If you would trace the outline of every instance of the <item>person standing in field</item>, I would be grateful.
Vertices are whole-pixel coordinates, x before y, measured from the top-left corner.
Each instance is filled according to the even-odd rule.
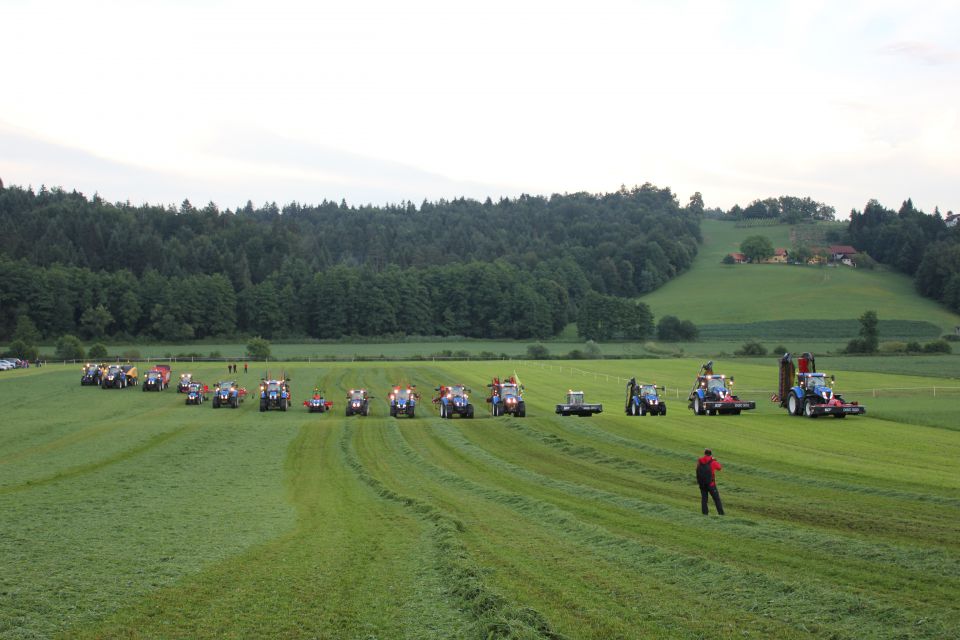
[[[244,373],[246,374],[248,371],[248,363],[245,362],[244,367]]]
[[[705,449],[703,457],[699,458],[696,472],[697,480],[701,493],[701,505],[703,515],[709,515],[708,502],[708,494],[712,497],[717,511],[719,515],[724,516],[724,511],[721,499],[717,487],[715,473],[723,469],[721,465],[713,456],[711,449]]]

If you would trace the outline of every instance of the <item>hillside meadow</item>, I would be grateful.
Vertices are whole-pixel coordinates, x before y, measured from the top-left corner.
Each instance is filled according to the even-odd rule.
[[[251,399],[235,410],[185,406],[182,395],[79,386],[79,367],[55,365],[0,374],[0,619],[0,638],[249,638],[948,638],[960,627],[960,501],[954,460],[960,457],[960,432],[955,419],[960,383],[920,364],[925,376],[832,367],[838,390],[868,406],[868,415],[840,420],[789,417],[768,400],[777,381],[773,359],[716,361],[716,371],[736,376],[738,393],[757,402],[758,410],[734,417],[694,417],[683,401],[700,360],[666,359],[633,361],[300,363],[270,365],[289,374],[296,402],[290,412],[260,413]],[[527,388],[528,418],[491,418],[482,397],[490,377],[516,373]],[[622,410],[624,382],[632,376],[665,385],[669,411],[665,417],[627,417]],[[728,515],[701,516],[694,461],[708,445],[725,467],[718,477]],[[440,420],[427,399],[438,382],[472,385],[478,419]],[[425,398],[413,420],[389,418],[384,399],[393,383],[415,383]],[[552,409],[569,387],[581,389],[605,411],[589,419],[556,417]],[[363,385],[375,396],[371,417],[344,417],[346,390]],[[330,414],[309,414],[299,404],[317,385],[336,403]],[[212,384],[224,368],[221,363],[192,365],[195,376]],[[260,372],[235,376],[253,390]]]

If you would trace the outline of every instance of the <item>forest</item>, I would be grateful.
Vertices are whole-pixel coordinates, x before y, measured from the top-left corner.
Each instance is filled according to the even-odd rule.
[[[543,338],[555,335],[578,316],[586,296],[616,313],[615,322],[585,322],[585,338],[645,337],[653,328],[645,305],[615,301],[651,291],[688,268],[697,253],[703,205],[698,193],[683,207],[670,190],[648,184],[611,193],[530,196],[482,202],[465,198],[383,206],[351,206],[341,203],[246,206],[221,211],[213,202],[200,209],[185,200],[179,207],[114,203],[63,189],[0,188],[0,341],[11,338],[19,321],[45,340],[70,333],[86,338],[182,340],[253,335],[275,338],[428,335],[488,338]]]
[[[915,208],[909,198],[902,205],[899,211],[888,210],[875,200],[870,200],[862,212],[852,210],[847,231],[847,241],[859,250],[868,254],[877,261],[913,277],[915,286],[920,294],[941,302],[954,311],[960,312],[960,227],[948,226],[938,209],[931,216]]]

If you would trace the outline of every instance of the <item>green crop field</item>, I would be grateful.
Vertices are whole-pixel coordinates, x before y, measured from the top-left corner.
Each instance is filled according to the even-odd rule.
[[[960,325],[960,317],[942,306],[917,294],[909,277],[887,270],[872,271],[845,267],[808,266],[773,264],[724,265],[720,262],[726,254],[738,250],[742,240],[751,235],[766,235],[776,247],[790,248],[790,226],[738,227],[729,222],[705,220],[701,227],[705,242],[689,271],[642,298],[658,318],[668,314],[691,320],[700,327],[703,340],[761,338],[786,340],[789,335],[815,340],[818,336],[841,343],[856,335],[856,320],[865,310],[875,310],[881,320],[914,321],[910,323],[891,323],[880,327],[882,339],[931,339]],[[795,228],[799,234],[809,234],[811,226],[802,225]],[[835,320],[847,322],[834,326]],[[806,325],[796,323],[803,320],[808,321]]]
[[[868,415],[840,420],[789,417],[769,401],[777,375],[772,361],[717,361],[717,371],[735,375],[740,396],[757,401],[758,410],[738,416],[694,417],[683,400],[700,361],[669,359],[636,361],[343,363],[286,365],[296,401],[292,411],[260,413],[254,399],[235,410],[185,405],[183,395],[79,386],[79,367],[50,366],[0,374],[0,637],[7,638],[645,638],[948,638],[960,630],[960,475],[960,429],[955,418],[960,384],[948,378],[870,372],[869,359],[836,359],[837,389],[868,406]],[[482,395],[491,376],[517,372],[526,387],[528,418],[490,418]],[[633,375],[665,385],[669,411],[666,417],[627,417],[622,410],[624,381]],[[701,516],[694,461],[708,445],[725,466],[718,476],[727,516]],[[441,420],[427,401],[436,383],[471,384],[478,418]],[[425,396],[415,419],[391,419],[384,401],[391,383],[415,383]],[[604,405],[605,412],[590,419],[555,416],[553,406],[571,386]],[[363,385],[376,396],[371,417],[344,417],[343,397],[349,388]],[[336,404],[330,414],[308,414],[300,404],[318,384]],[[195,376],[212,384],[221,374],[222,364],[194,367]],[[236,376],[253,391],[259,378],[253,371]]]

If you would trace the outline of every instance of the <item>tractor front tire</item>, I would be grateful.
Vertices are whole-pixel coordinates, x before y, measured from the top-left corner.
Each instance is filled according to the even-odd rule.
[[[813,411],[813,404],[810,400],[806,400],[804,404],[803,409],[804,415],[810,418],[816,418],[817,416]]]
[[[259,408],[260,412],[266,412],[267,410],[267,404],[265,400],[261,400]]]
[[[526,403],[522,402],[518,404],[518,409],[516,413],[516,417],[523,418],[525,417],[525,404]]]

